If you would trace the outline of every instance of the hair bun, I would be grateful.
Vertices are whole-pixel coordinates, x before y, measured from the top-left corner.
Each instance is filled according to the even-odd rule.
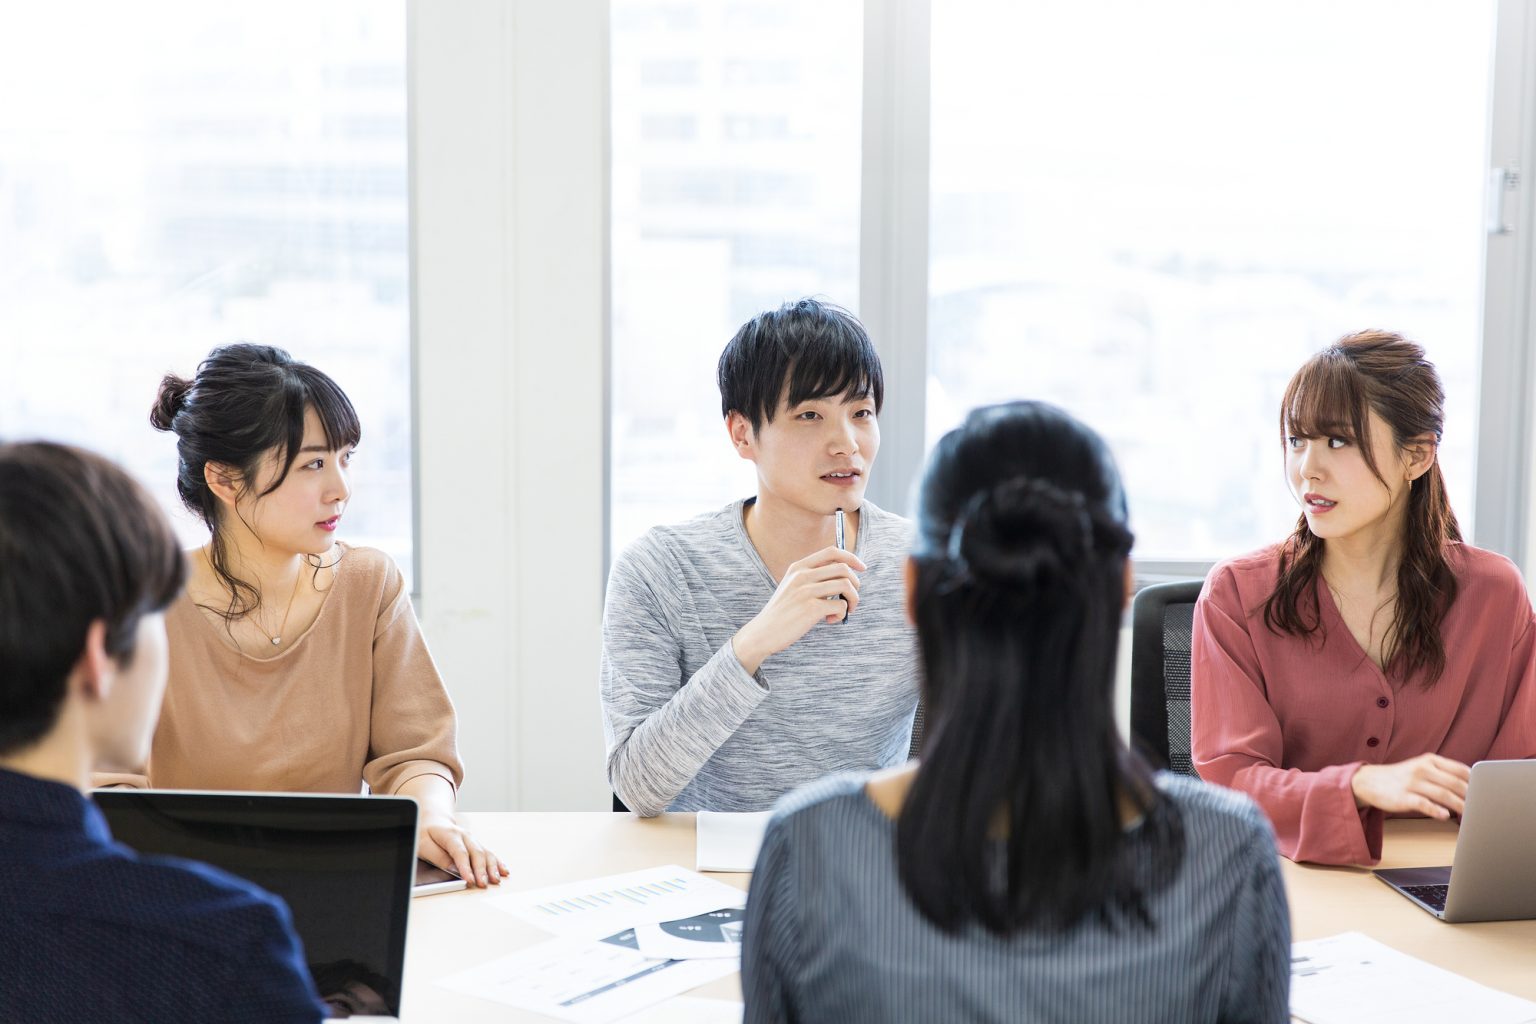
[[[1035,586],[1079,573],[1095,547],[1094,521],[1082,495],[1043,480],[1017,478],[973,496],[956,520],[949,538],[949,557],[971,578],[1009,586]]]
[[[185,405],[186,397],[192,386],[192,381],[180,378],[173,374],[167,374],[162,380],[155,402],[150,411],[150,422],[157,429],[163,431],[171,430],[175,417]]]

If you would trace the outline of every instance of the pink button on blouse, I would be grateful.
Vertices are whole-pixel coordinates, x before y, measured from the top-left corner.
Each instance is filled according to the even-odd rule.
[[[1309,638],[1275,634],[1263,622],[1263,603],[1276,585],[1279,545],[1218,565],[1209,576],[1194,612],[1192,651],[1192,759],[1202,778],[1248,793],[1270,816],[1280,852],[1293,860],[1335,864],[1371,864],[1380,859],[1383,813],[1356,808],[1350,783],[1359,765],[1393,763],[1431,751],[1470,765],[1479,760],[1536,757],[1536,634],[1531,604],[1517,569],[1504,557],[1460,543],[1448,545],[1447,556],[1461,588],[1442,625],[1447,660],[1443,675],[1427,689],[1417,675],[1405,681],[1385,677],[1351,635],[1321,580],[1317,588],[1323,630]]]

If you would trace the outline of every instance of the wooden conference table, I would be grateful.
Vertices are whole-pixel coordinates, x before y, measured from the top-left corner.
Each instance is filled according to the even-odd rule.
[[[1282,860],[1295,939],[1317,938],[1346,931],[1360,931],[1399,950],[1498,989],[1536,1001],[1536,921],[1449,925],[1439,922],[1360,869],[1305,866]],[[509,892],[669,864],[694,867],[694,816],[674,813],[647,820],[609,812],[550,813],[482,812],[465,815],[471,829],[509,864]],[[457,891],[412,901],[402,1013],[404,1022],[483,1022],[544,1021],[551,1019],[451,991],[435,984],[440,979],[544,940],[547,934],[496,908],[497,891]],[[1455,840],[1455,825],[1419,820],[1388,821],[1382,867],[1450,864]],[[653,1019],[735,1020],[729,1006],[741,1000],[738,976],[733,975],[690,992],[688,998],[722,1000],[715,1014],[707,1004],[693,1003],[669,1016],[663,1004]],[[710,876],[745,889],[750,875],[720,874]]]

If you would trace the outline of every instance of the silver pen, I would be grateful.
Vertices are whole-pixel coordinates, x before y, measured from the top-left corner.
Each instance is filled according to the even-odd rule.
[[[845,539],[845,512],[840,506],[835,512],[835,537],[836,545],[839,550],[847,550]],[[839,622],[846,623],[849,613],[845,612],[845,617]],[[845,603],[848,603],[845,596]]]

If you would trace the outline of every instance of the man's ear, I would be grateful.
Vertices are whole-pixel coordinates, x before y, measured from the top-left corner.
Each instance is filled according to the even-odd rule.
[[[81,654],[71,671],[71,686],[78,687],[82,697],[93,703],[102,703],[109,697],[117,675],[117,665],[115,660],[105,649],[106,625],[104,620],[96,619],[89,624]]]
[[[734,449],[740,458],[755,462],[755,434],[747,417],[740,412],[733,410],[726,416],[726,426]]]
[[[213,494],[221,503],[231,506],[235,505],[241,490],[242,478],[238,471],[227,464],[209,461],[204,464],[204,474],[205,482]]]
[[[908,625],[915,626],[915,604],[918,576],[918,569],[916,561],[913,557],[908,556],[904,564],[903,578],[904,582],[904,609]]]

